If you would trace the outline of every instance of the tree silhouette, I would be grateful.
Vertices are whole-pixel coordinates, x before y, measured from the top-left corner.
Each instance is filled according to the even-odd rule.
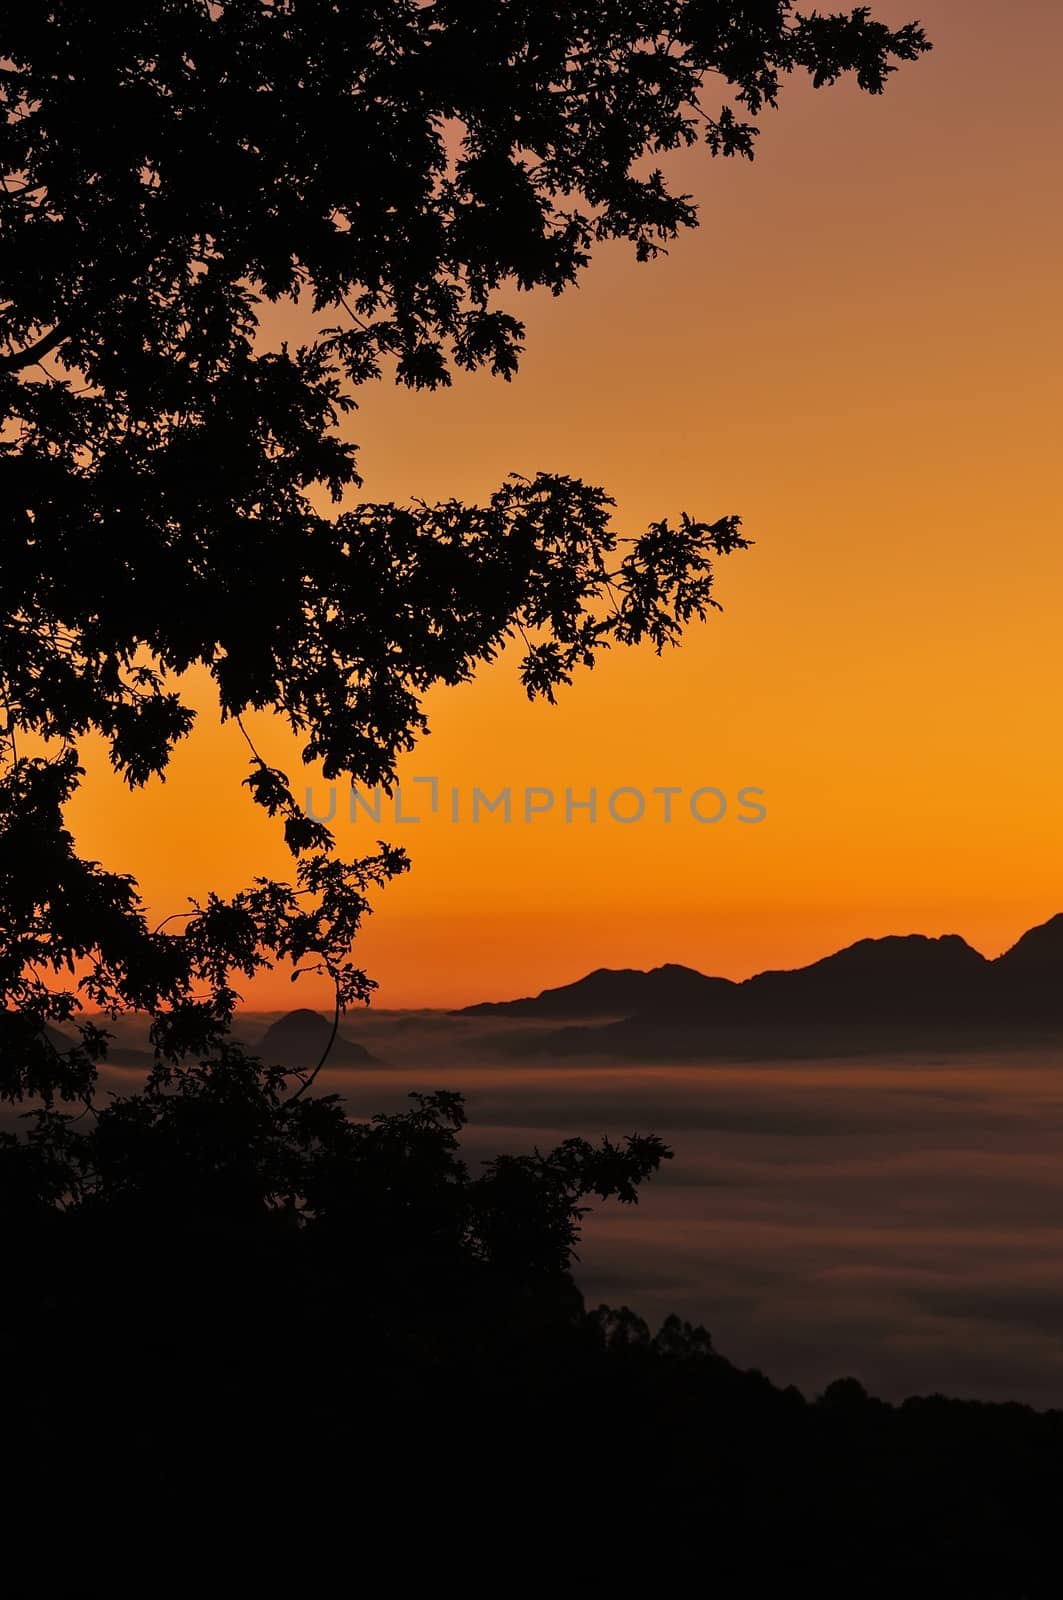
[[[929,46],[917,25],[891,30],[860,6],[849,14],[803,16],[788,1],[596,0],[595,5],[399,0],[365,7],[312,0],[175,0],[122,6],[102,27],[90,8],[63,0],[6,13],[0,29],[0,499],[7,527],[1,555],[0,682],[8,725],[0,791],[0,1094],[87,1099],[106,1037],[85,1025],[78,1049],[57,1051],[45,1025],[73,1020],[84,997],[104,1011],[147,1010],[161,1062],[207,1053],[225,1037],[240,977],[279,957],[330,976],[341,1009],[373,988],[349,955],[370,892],[406,866],[398,850],[343,864],[326,829],[301,813],[285,776],[253,750],[247,788],[281,823],[296,864],[291,884],[257,879],[246,892],[150,928],[132,879],[79,859],[61,818],[79,778],[78,738],[98,731],[130,786],[159,773],[194,721],[179,676],[197,664],[212,675],[223,716],[269,707],[285,716],[327,773],[385,785],[425,724],[421,699],[433,684],[459,682],[521,638],[526,691],[549,697],[610,643],[667,645],[715,604],[713,560],[745,545],[737,516],[661,522],[621,540],[603,491],[554,474],[508,481],[483,506],[349,504],[331,516],[319,508],[358,489],[355,449],[337,430],[358,386],[384,372],[415,388],[446,385],[454,368],[515,373],[524,335],[505,291],[573,284],[598,240],[625,239],[647,260],[697,216],[653,161],[695,143],[717,156],[753,156],[758,117],[794,71],[824,86],[849,73],[870,93]],[[305,313],[305,342],[269,347],[259,310],[281,300]]]
[[[248,1463],[362,1448],[367,1498],[386,1461],[493,1490],[479,1440],[500,1427],[512,1442],[506,1488],[550,1480],[559,1430],[584,1411],[596,1448],[620,1459],[670,1449],[662,1487],[684,1504],[683,1471],[735,1510],[734,1464],[781,1419],[804,1442],[804,1403],[726,1365],[704,1331],[671,1319],[655,1338],[630,1311],[586,1315],[570,1275],[586,1200],[630,1201],[671,1152],[652,1135],[497,1158],[472,1175],[458,1155],[465,1110],[456,1095],[415,1096],[407,1112],[363,1122],[301,1075],[250,1059],[227,1038],[241,981],[277,960],[332,980],[338,1014],[373,991],[351,950],[371,896],[408,865],[395,847],[349,862],[250,740],[249,797],[278,820],[294,862],[290,883],[261,878],[152,926],[133,878],[80,857],[64,816],[83,773],[78,741],[98,733],[131,787],[160,774],[194,722],[181,675],[205,668],[227,719],[265,708],[283,715],[328,776],[387,786],[424,727],[423,697],[433,685],[458,683],[519,641],[526,692],[549,699],[610,645],[671,646],[715,605],[715,561],[746,546],[738,516],[662,520],[622,537],[607,493],[565,476],[510,477],[483,505],[360,502],[356,452],[339,427],[368,379],[438,389],[457,368],[513,377],[524,342],[513,291],[571,286],[600,240],[625,240],[646,261],[697,218],[655,163],[680,146],[752,158],[760,115],[795,71],[824,86],[849,73],[871,94],[929,46],[917,25],[890,30],[869,12],[804,16],[785,0],[596,0],[595,5],[478,0],[155,0],[107,13],[62,0],[0,19],[0,691],[5,719],[0,790],[0,1097],[26,1109],[23,1130],[0,1133],[0,1234],[15,1316],[0,1327],[5,1372],[67,1373],[84,1358],[84,1330],[123,1359],[124,1379],[80,1395],[75,1424],[62,1386],[24,1384],[7,1407],[12,1437],[36,1440],[46,1466],[67,1455],[75,1425],[140,1460],[191,1453],[202,1473],[205,1438]],[[136,1093],[97,1096],[108,1031],[82,1014],[86,1003],[108,1017],[147,1013],[155,1063]],[[354,1400],[308,1366],[333,1341],[357,1378]],[[709,1405],[729,1468],[701,1460],[690,1432]],[[287,302],[302,342],[270,343],[263,305]],[[461,1451],[453,1428],[455,1393],[466,1411]]]

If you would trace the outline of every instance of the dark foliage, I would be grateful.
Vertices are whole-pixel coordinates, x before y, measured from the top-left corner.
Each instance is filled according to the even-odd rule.
[[[355,1125],[325,1096],[285,1105],[284,1084],[235,1057],[113,1104],[69,1156],[79,1175],[75,1194],[49,1140],[7,1141],[0,1151],[0,1231],[9,1314],[0,1323],[6,1437],[32,1498],[52,1506],[65,1475],[83,1505],[89,1476],[121,1516],[162,1518],[167,1559],[176,1529],[194,1547],[214,1517],[226,1542],[273,1559],[295,1538],[302,1559],[336,1537],[362,1540],[370,1559],[402,1574],[488,1559],[511,1575],[588,1569],[592,1583],[690,1573],[719,1595],[787,1594],[1048,1597],[1058,1593],[1057,1521],[1063,1486],[1063,1415],[929,1397],[889,1407],[845,1379],[812,1402],[724,1359],[705,1330],[671,1316],[655,1334],[629,1309],[586,1311],[569,1274],[584,1198],[628,1198],[669,1152],[651,1138],[595,1148],[575,1139],[544,1155],[499,1160],[474,1177],[457,1155],[463,1108],[454,1096],[414,1097],[409,1112]]]
[[[784,77],[798,71],[822,86],[850,73],[870,93],[929,46],[916,25],[890,30],[869,12],[806,17],[785,0],[763,3],[390,0],[358,5],[309,0],[126,0],[106,10],[62,0],[6,10],[0,28],[0,678],[9,731],[0,794],[0,912],[5,928],[1,1094],[84,1097],[104,1040],[88,1029],[83,1048],[60,1060],[35,1038],[42,1022],[70,1020],[83,993],[104,1010],[148,1009],[163,1059],[206,1050],[225,1035],[237,977],[278,956],[333,979],[340,1009],[372,988],[349,956],[367,893],[405,865],[397,850],[351,865],[332,859],[329,831],[300,812],[285,777],[252,748],[250,796],[280,818],[298,869],[293,884],[265,883],[155,930],[146,926],[133,881],[78,860],[62,827],[62,808],[78,779],[76,741],[98,731],[131,786],[160,773],[194,720],[179,678],[191,666],[209,672],[225,716],[268,707],[285,715],[327,774],[390,784],[396,759],[425,727],[421,699],[432,684],[458,682],[517,640],[528,694],[550,696],[610,643],[667,645],[713,605],[713,560],[744,545],[737,517],[663,521],[621,540],[603,491],[551,474],[507,481],[484,506],[354,504],[356,451],[337,430],[357,386],[385,371],[409,386],[438,387],[456,367],[513,375],[524,337],[508,291],[572,285],[597,240],[626,239],[645,260],[697,216],[654,163],[681,145],[752,157],[759,114],[776,104]],[[298,343],[270,340],[267,303],[284,301],[304,330]],[[64,753],[29,763],[41,735]]]
[[[788,73],[825,85],[848,73],[869,93],[928,46],[916,25],[890,29],[869,12],[802,15],[787,0],[383,1],[162,0],[101,8],[61,1],[6,9],[0,24],[0,685],[7,722],[0,810],[0,1093],[30,1112],[22,1133],[0,1138],[0,1231],[8,1312],[0,1323],[6,1438],[24,1478],[50,1505],[57,1478],[148,1484],[182,1536],[207,1493],[232,1514],[237,1483],[253,1492],[259,1542],[337,1498],[398,1571],[405,1557],[381,1532],[395,1514],[408,1537],[435,1511],[452,1537],[510,1537],[517,1560],[563,1554],[576,1533],[604,1567],[638,1551],[667,1573],[680,1558],[719,1593],[1047,1595],[1058,1591],[1051,1538],[1061,1485],[1061,1418],[934,1399],[884,1407],[849,1380],[814,1403],[728,1365],[703,1331],[671,1318],[655,1337],[628,1311],[586,1314],[569,1274],[586,1199],[630,1200],[668,1152],[652,1137],[500,1159],[471,1175],[458,1155],[461,1102],[441,1094],[371,1123],[225,1044],[239,979],[278,959],[331,978],[339,1012],[372,990],[350,951],[370,894],[406,866],[396,849],[347,864],[253,746],[249,795],[280,820],[295,862],[291,884],[263,880],[151,927],[132,879],[78,857],[63,811],[81,775],[77,741],[98,732],[132,786],[160,773],[193,720],[179,676],[204,668],[226,716],[276,708],[328,773],[385,785],[423,727],[422,698],[520,641],[527,692],[549,696],[611,644],[667,646],[714,605],[714,561],[744,545],[737,517],[664,521],[622,540],[603,491],[551,474],[507,481],[484,506],[359,504],[356,453],[338,429],[358,385],[385,372],[416,388],[446,384],[454,367],[514,374],[524,338],[511,291],[572,285],[598,240],[626,240],[646,260],[696,218],[655,164],[681,145],[747,157]],[[47,1027],[75,1020],[84,1003],[151,1014],[156,1065],[142,1091],[98,1104],[94,1084],[107,1035],[87,1022],[70,1050]],[[295,304],[301,342],[270,343],[268,302]]]

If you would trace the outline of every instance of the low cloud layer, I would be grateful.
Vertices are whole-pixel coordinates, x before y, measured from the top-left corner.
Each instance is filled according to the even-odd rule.
[[[399,1108],[410,1089],[455,1088],[466,1093],[470,1120],[464,1148],[471,1163],[497,1152],[547,1146],[569,1134],[659,1132],[677,1153],[636,1208],[603,1207],[587,1220],[577,1276],[589,1302],[627,1303],[655,1322],[673,1310],[707,1325],[718,1348],[732,1359],[814,1394],[834,1377],[852,1374],[886,1398],[937,1391],[1063,1407],[1063,1059],[1020,1052],[1005,1058],[668,1066],[502,1065],[492,1059],[490,1026],[438,1016],[371,1014],[350,1018],[347,1032],[389,1063],[385,1069],[326,1074],[359,1115]],[[267,1019],[246,1019],[251,1042]]]

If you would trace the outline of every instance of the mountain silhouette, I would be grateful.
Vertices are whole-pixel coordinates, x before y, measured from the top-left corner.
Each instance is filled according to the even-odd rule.
[[[267,1064],[298,1069],[312,1069],[322,1058],[333,1032],[333,1023],[321,1014],[308,1008],[298,1008],[277,1019],[267,1029],[254,1050]],[[383,1065],[365,1047],[338,1032],[328,1053],[327,1065]]]
[[[1046,922],[1024,933],[1014,946],[1000,956],[994,964],[998,972],[1006,974],[1009,981],[1025,981],[1030,979],[1059,984],[1063,976],[1063,913],[1056,915]]]
[[[80,1038],[73,1034],[69,1034],[51,1024],[46,1024],[41,1031],[44,1037],[58,1052],[63,1053],[77,1047],[80,1042]]]
[[[957,935],[934,938],[915,934],[862,940],[801,969],[764,972],[739,985],[736,992],[740,1014],[778,1020],[809,1020],[828,1022],[851,1019],[889,1021],[903,1015],[909,1018],[952,1014],[955,1007],[973,997],[985,983],[989,962]]]
[[[713,997],[736,987],[730,980],[708,976],[682,965],[668,964],[649,970],[599,968],[571,984],[542,991],[538,996],[499,1002],[484,1002],[464,1007],[455,1014],[469,1016],[497,1015],[556,1018],[624,1017],[634,1010],[709,1005]]]
[[[153,1064],[154,1056],[150,1050],[116,1043],[111,1039],[108,1044],[105,1060],[108,1066],[147,1069]],[[80,1033],[65,1031],[51,1025],[44,1025],[43,1035],[59,1054],[64,1054],[78,1047],[81,1043]]]
[[[1025,1035],[1030,1028],[1063,1027],[1063,914],[1028,932],[1004,955],[990,961],[955,933],[934,937],[917,934],[864,939],[802,968],[764,972],[738,983],[679,966],[664,966],[649,971],[600,969],[569,985],[543,991],[540,996],[466,1007],[461,1014],[588,1023],[512,1040],[517,1053],[695,1054],[716,1049],[747,1054],[768,1050],[802,1054],[899,1042],[971,1045],[983,1038],[996,1044]]]

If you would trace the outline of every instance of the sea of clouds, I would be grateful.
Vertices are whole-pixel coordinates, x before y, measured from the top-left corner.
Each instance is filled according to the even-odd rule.
[[[345,1019],[344,1031],[382,1059],[379,1068],[323,1072],[322,1086],[343,1093],[358,1116],[398,1109],[409,1090],[459,1089],[467,1096],[466,1158],[473,1164],[503,1150],[545,1148],[569,1134],[659,1133],[676,1153],[636,1207],[600,1206],[586,1221],[576,1277],[589,1302],[627,1303],[655,1323],[674,1310],[707,1326],[722,1354],[814,1395],[834,1377],[852,1374],[886,1399],[934,1391],[1063,1407],[1063,1057],[1049,1053],[814,1060],[779,1063],[632,1065],[555,1060],[539,1063],[514,1054],[514,1024],[428,1013],[363,1013]],[[253,1045],[271,1018],[246,1014],[238,1031]],[[129,1083],[129,1072],[107,1072],[109,1087]]]

